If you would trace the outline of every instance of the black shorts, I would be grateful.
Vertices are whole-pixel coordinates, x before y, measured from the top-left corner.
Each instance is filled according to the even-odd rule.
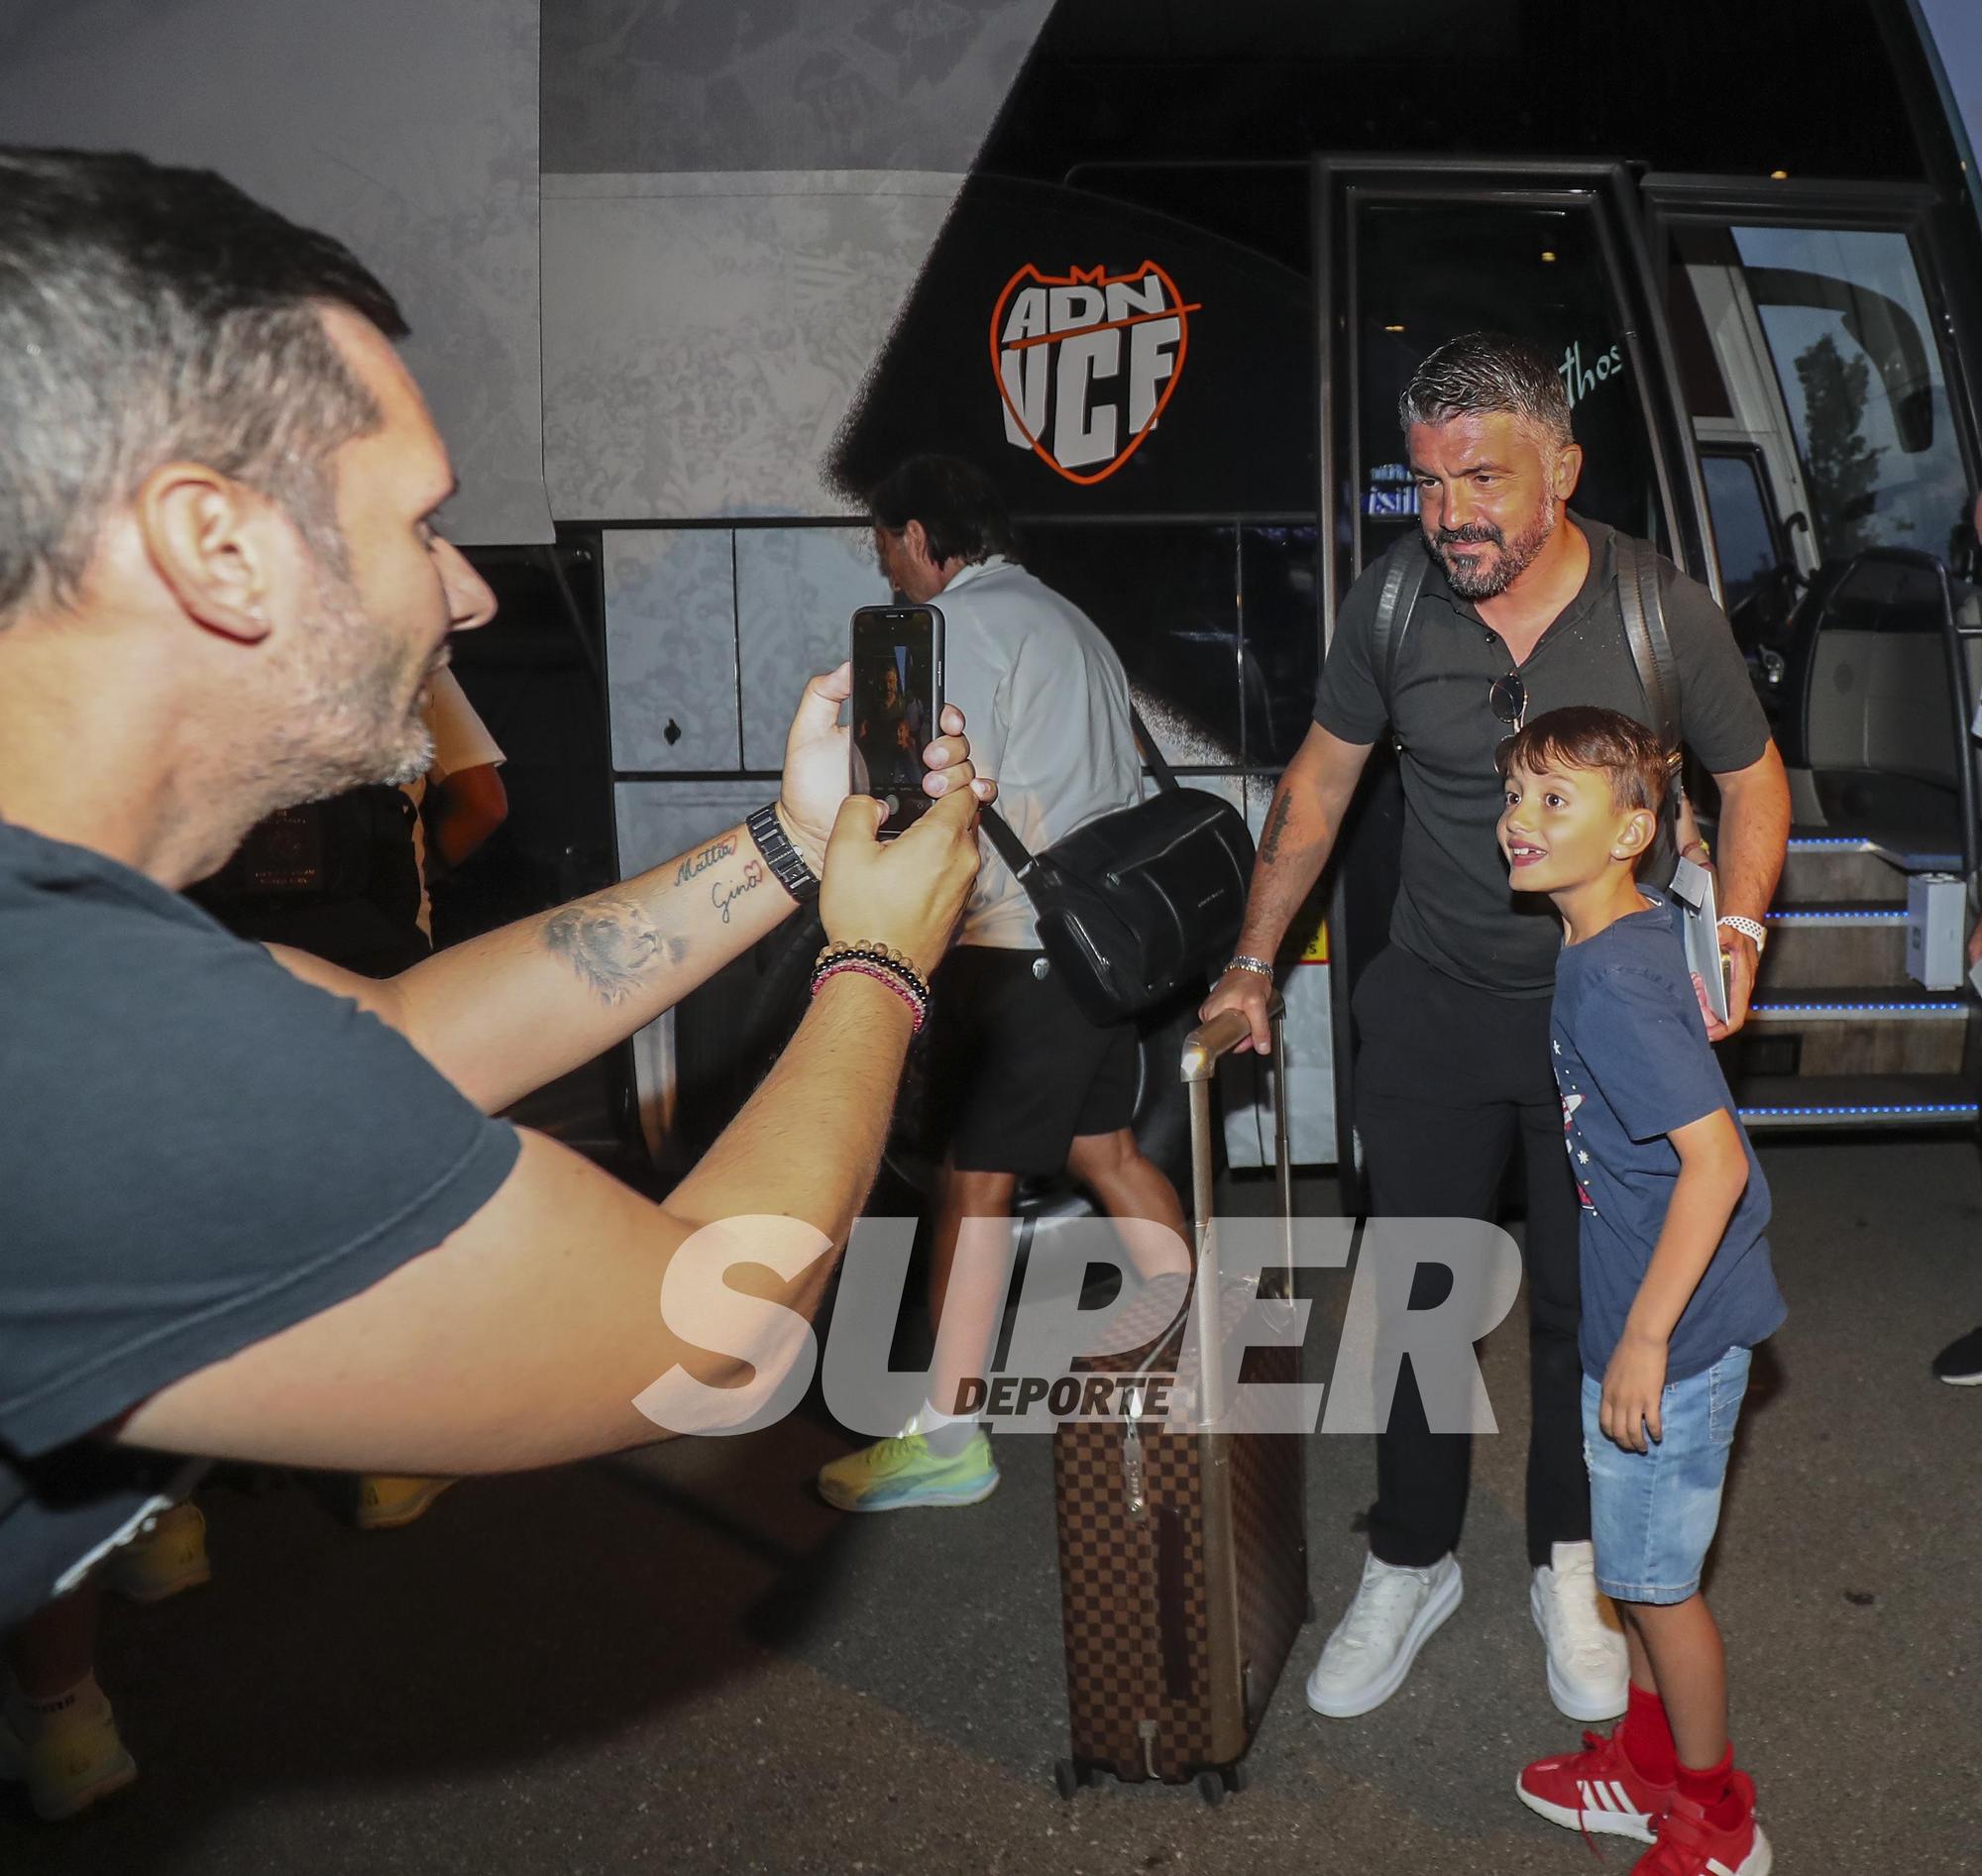
[[[1062,1169],[1075,1137],[1111,1134],[1130,1125],[1135,1111],[1139,1078],[1138,1033],[1133,1021],[1098,1029],[1083,1016],[1051,972],[1036,976],[1041,951],[963,945],[951,951],[935,976],[930,1039],[929,1083],[935,1141],[947,1149],[957,1168],[1047,1176]]]

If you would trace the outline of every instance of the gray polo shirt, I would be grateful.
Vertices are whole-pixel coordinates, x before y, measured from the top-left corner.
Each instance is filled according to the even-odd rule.
[[[1390,940],[1454,979],[1501,994],[1535,998],[1550,993],[1561,938],[1559,919],[1545,895],[1512,893],[1494,830],[1504,798],[1494,752],[1509,730],[1489,708],[1489,688],[1513,668],[1504,643],[1453,590],[1433,557],[1396,662],[1394,708],[1386,708],[1372,662],[1371,634],[1387,556],[1369,567],[1344,599],[1318,688],[1314,720],[1346,742],[1372,745],[1392,722],[1399,739],[1406,810],[1399,892],[1391,920]],[[1715,774],[1742,769],[1762,758],[1770,732],[1729,624],[1705,588],[1659,559],[1666,625],[1679,675],[1682,736],[1695,758]],[[1580,593],[1548,628],[1520,670],[1529,697],[1527,720],[1572,703],[1606,707],[1655,727],[1628,645],[1617,600],[1613,528],[1572,515],[1591,543],[1591,568]],[[1421,535],[1409,535],[1390,554],[1425,552]]]

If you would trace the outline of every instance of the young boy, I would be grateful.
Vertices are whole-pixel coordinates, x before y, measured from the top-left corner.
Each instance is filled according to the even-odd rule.
[[[1652,846],[1668,776],[1662,749],[1650,731],[1614,712],[1582,707],[1551,712],[1512,737],[1503,757],[1507,802],[1497,830],[1515,891],[1547,893],[1566,926],[1552,1008],[1553,1055],[1581,1213],[1583,1415],[1598,1587],[1618,1604],[1630,1655],[1629,1710],[1612,1736],[1586,1734],[1586,1750],[1530,1764],[1516,1784],[1522,1802],[1553,1822],[1652,1841],[1633,1876],[1767,1876],[1773,1854],[1753,1816],[1753,1784],[1731,1761],[1721,1635],[1700,1593],[1701,1569],[1715,1532],[1725,1470],[1754,1346],[1785,1317],[1764,1236],[1770,1196],[1711,1050],[1672,906],[1635,877]]]

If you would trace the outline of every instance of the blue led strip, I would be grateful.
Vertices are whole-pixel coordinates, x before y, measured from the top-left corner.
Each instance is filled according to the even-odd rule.
[[[1978,1116],[1977,1104],[1944,1103],[1899,1105],[1773,1107],[1744,1107],[1737,1111],[1743,1119],[1770,1117],[1783,1118],[1814,1117],[1883,1117],[1927,1115],[1972,1119]]]
[[[1835,910],[1770,911],[1764,916],[1770,923],[1866,923],[1905,924],[1909,914],[1903,909],[1863,911]]]
[[[1811,1016],[1816,1013],[1830,1016],[1854,1016],[1859,1012],[1870,1014],[1902,1014],[1906,1016],[1959,1016],[1966,1007],[1961,1004],[1749,1004],[1749,1016]]]
[[[1788,839],[1789,850],[1811,850],[1822,848],[1851,848],[1868,851],[1872,850],[1872,843],[1858,836],[1795,836]]]

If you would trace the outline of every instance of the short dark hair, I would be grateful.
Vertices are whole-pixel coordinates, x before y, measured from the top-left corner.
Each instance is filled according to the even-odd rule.
[[[1569,706],[1545,713],[1509,738],[1499,757],[1500,773],[1507,774],[1517,763],[1532,774],[1553,768],[1600,772],[1606,776],[1613,804],[1620,810],[1647,810],[1657,817],[1665,805],[1672,770],[1660,739],[1642,723],[1618,712],[1594,706]],[[1638,859],[1650,857],[1648,847]]]
[[[163,464],[183,457],[239,481],[279,503],[320,547],[332,503],[326,460],[340,445],[383,421],[377,401],[347,368],[317,313],[325,302],[354,310],[394,340],[408,328],[390,292],[336,239],[290,222],[211,171],[162,166],[136,155],[0,147],[0,615],[1,627],[27,603],[72,600],[107,512]]]
[[[988,477],[970,462],[944,454],[921,454],[905,460],[870,493],[866,505],[875,524],[899,535],[912,519],[921,522],[928,537],[931,556],[939,566],[953,557],[971,565],[994,555],[1016,558],[1016,541],[1004,502]]]
[[[1462,415],[1510,414],[1534,424],[1559,446],[1574,441],[1569,395],[1558,370],[1538,346],[1525,339],[1503,333],[1474,332],[1452,339],[1433,350],[1416,369],[1399,398],[1399,425],[1406,430],[1414,424],[1440,425]]]

